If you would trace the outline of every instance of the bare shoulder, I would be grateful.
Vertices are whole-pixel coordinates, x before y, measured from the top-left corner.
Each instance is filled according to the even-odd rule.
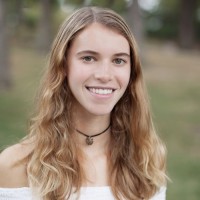
[[[20,143],[12,146],[4,150],[0,155],[0,187],[9,188],[27,187],[28,186],[28,182],[26,172],[26,163],[20,163],[19,161],[26,157],[32,150],[32,146],[30,144],[26,143]]]

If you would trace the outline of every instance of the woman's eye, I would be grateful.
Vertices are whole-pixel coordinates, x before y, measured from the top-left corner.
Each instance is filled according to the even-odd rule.
[[[114,63],[118,65],[120,65],[126,63],[126,61],[120,58],[116,58],[115,60],[114,58]]]
[[[82,57],[82,60],[86,62],[90,62],[94,61],[94,58],[90,56],[86,56]]]

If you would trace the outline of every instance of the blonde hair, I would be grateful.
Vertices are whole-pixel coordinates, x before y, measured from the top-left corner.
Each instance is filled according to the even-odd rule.
[[[133,36],[129,28],[122,18],[112,10],[94,7],[84,7],[73,13],[62,25],[53,44],[48,67],[47,72],[38,97],[38,108],[36,114],[31,123],[29,138],[34,139],[35,146],[29,157],[27,169],[28,176],[31,187],[36,189],[42,199],[47,200],[57,199],[62,200],[69,198],[75,187],[78,193],[84,178],[84,173],[78,158],[80,151],[73,140],[71,115],[72,111],[72,101],[73,97],[68,84],[66,71],[68,51],[77,34],[93,23],[99,23],[119,33],[125,37],[129,43],[131,55],[131,75],[128,87],[123,96],[115,106],[111,114],[111,137],[109,158],[110,184],[114,197],[119,200],[123,197],[128,200],[139,199],[147,199],[153,196],[160,187],[166,184],[165,165],[165,148],[154,130],[143,80],[140,62],[137,53],[136,44]]]

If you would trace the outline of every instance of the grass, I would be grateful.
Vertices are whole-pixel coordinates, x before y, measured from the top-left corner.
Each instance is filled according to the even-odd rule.
[[[12,49],[11,60],[12,66],[13,88],[7,91],[1,91],[0,96],[0,148],[2,149],[6,146],[10,144],[14,143],[24,136],[27,132],[28,122],[31,112],[33,105],[34,100],[34,96],[38,82],[44,67],[44,57],[40,55],[40,56],[33,50],[25,48],[16,47]]]
[[[186,200],[191,199],[195,200],[199,199],[200,192],[199,187],[200,189],[200,154],[199,156],[200,148],[199,144],[200,138],[199,128],[200,111],[197,106],[200,100],[200,96],[196,97],[197,96],[195,92],[194,93],[190,92],[196,87],[196,92],[199,89],[195,86],[191,88],[184,89],[185,92],[174,95],[172,91],[170,92],[167,87],[165,88],[160,87],[150,86],[150,93],[152,97],[152,102],[153,108],[155,115],[154,117],[160,133],[162,138],[166,143],[168,151],[168,167],[169,175],[172,180],[172,183],[169,183],[168,190],[168,199],[175,199]],[[180,87],[176,86],[178,87],[173,89],[179,91]]]
[[[166,144],[168,151],[168,172],[172,182],[168,184],[167,200],[198,200],[200,195],[200,122],[200,108],[199,104],[200,100],[200,85],[199,81],[200,67],[199,68],[200,59],[197,51],[189,51],[187,52],[181,51],[171,44],[149,43],[145,48],[144,73],[150,96],[154,120],[159,134]],[[0,147],[1,149],[17,141],[27,133],[28,121],[33,110],[34,98],[43,69],[45,65],[45,57],[36,53],[33,49],[14,45],[11,56],[13,81],[13,88],[9,91],[0,92]]]
[[[174,46],[170,44],[170,46],[164,44],[148,45],[147,47],[148,51],[146,61],[145,75],[151,99],[152,109],[154,113],[154,120],[156,123],[158,131],[165,142],[168,150],[168,167],[169,175],[173,182],[168,184],[167,199],[172,200],[198,200],[200,195],[200,133],[200,108],[199,104],[200,100],[200,86],[199,79],[200,69],[199,67],[200,59],[197,51],[181,51]]]

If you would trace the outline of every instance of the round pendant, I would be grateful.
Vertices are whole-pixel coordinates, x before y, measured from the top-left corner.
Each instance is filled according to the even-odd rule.
[[[87,137],[86,140],[86,144],[88,145],[92,145],[93,143],[93,138],[91,137]]]

